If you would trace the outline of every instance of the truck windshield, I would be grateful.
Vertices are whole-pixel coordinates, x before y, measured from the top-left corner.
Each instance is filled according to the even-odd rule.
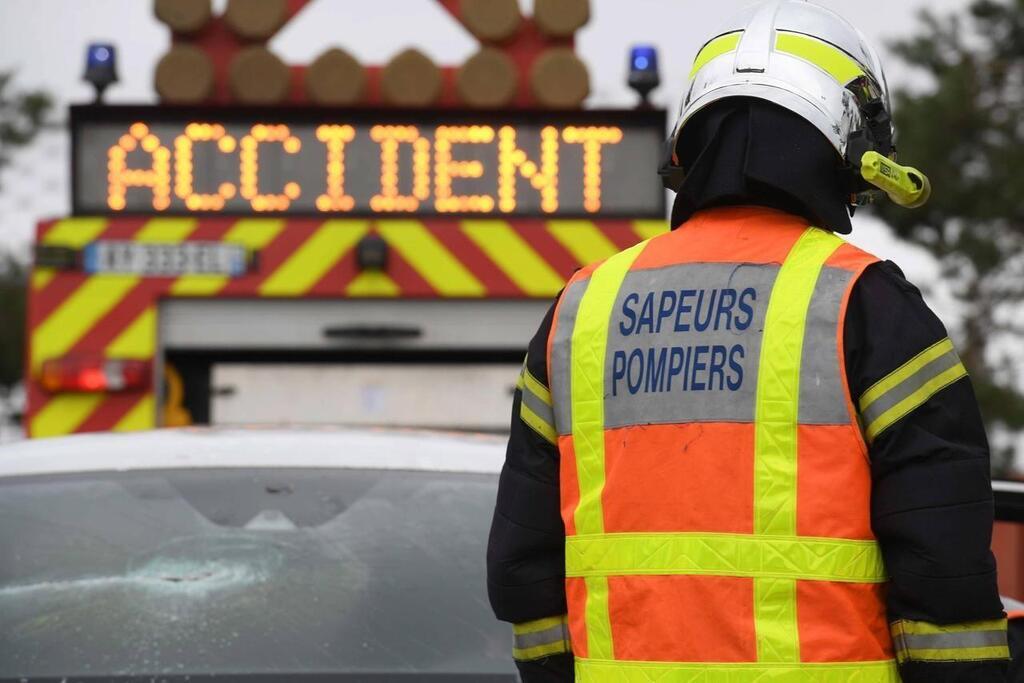
[[[512,673],[509,630],[494,621],[484,597],[484,546],[497,483],[494,476],[390,471],[236,469],[69,475],[0,480],[0,678],[154,676],[260,676],[351,675],[354,679],[501,680]]]

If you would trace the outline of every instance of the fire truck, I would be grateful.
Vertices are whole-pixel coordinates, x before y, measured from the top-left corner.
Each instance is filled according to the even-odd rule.
[[[156,67],[157,106],[72,106],[72,216],[39,224],[30,293],[26,429],[31,437],[180,425],[275,422],[404,425],[491,430],[507,429],[509,398],[526,343],[573,270],[666,230],[664,195],[654,173],[665,131],[665,113],[654,109],[595,111],[581,108],[589,89],[586,67],[574,52],[574,34],[589,19],[588,1],[537,2],[532,18],[521,16],[516,2],[438,0],[480,43],[480,50],[461,66],[438,66],[416,50],[404,50],[384,66],[365,66],[335,47],[307,66],[284,65],[265,45],[306,3],[301,0],[228,3],[225,13],[212,17],[206,4],[156,1],[156,15],[172,30],[173,45]],[[90,68],[111,75],[113,47],[90,51]],[[640,75],[655,73],[655,54],[640,51]]]

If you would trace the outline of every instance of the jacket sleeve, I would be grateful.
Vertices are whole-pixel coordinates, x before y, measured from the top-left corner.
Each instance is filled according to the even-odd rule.
[[[872,265],[856,284],[848,306],[844,338],[848,380],[869,446],[873,481],[872,522],[890,578],[886,605],[903,683],[1003,682],[1008,666],[1005,617],[998,594],[995,560],[990,550],[993,512],[988,443],[972,386],[942,323],[928,308],[917,289],[907,282],[894,263]]]
[[[552,306],[530,344],[513,399],[511,428],[505,463],[500,477],[497,501],[491,528],[487,554],[488,592],[492,607],[498,619],[512,623],[514,632],[513,655],[524,683],[560,683],[573,680],[573,660],[568,636],[565,588],[565,532],[560,513],[559,460],[547,368],[546,348],[554,313]]]

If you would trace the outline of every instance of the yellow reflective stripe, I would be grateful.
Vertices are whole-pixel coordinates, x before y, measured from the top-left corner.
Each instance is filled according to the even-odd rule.
[[[495,220],[466,220],[461,223],[462,230],[523,292],[533,297],[553,297],[561,290],[565,283],[564,279],[505,221]]]
[[[222,241],[242,245],[251,250],[261,249],[275,239],[285,227],[286,221],[282,219],[261,219],[243,219],[236,222],[224,236]]]
[[[552,403],[552,398],[549,390],[524,367],[522,375],[523,387],[528,390],[544,403],[551,407]]]
[[[572,332],[570,377],[572,414],[572,428],[580,497],[574,516],[577,534],[601,534],[605,531],[601,498],[605,484],[604,419],[604,378],[609,322],[617,295],[628,271],[648,243],[643,242],[610,258],[593,273],[580,304],[576,322]],[[608,603],[608,583],[604,577],[586,578],[587,597],[585,611],[589,655],[599,658],[612,658],[613,648]]]
[[[859,401],[859,407],[862,412],[889,391],[913,376],[927,365],[947,353],[954,350],[953,342],[947,337],[928,348],[894,371],[871,386],[861,397]]]
[[[41,239],[41,244],[63,246],[78,249],[95,240],[107,227],[107,220],[102,218],[72,218],[59,221],[52,225]],[[49,268],[34,268],[32,276],[32,289],[40,289],[50,282],[56,274],[56,270]]]
[[[898,660],[901,664],[906,661],[973,661],[1010,659],[1009,646],[991,646],[989,647],[937,649],[915,649],[903,650],[898,653]]]
[[[842,242],[837,236],[816,228],[808,228],[797,241],[781,268],[771,293],[766,316],[759,366],[755,412],[754,534],[796,536],[796,440],[799,402],[800,368],[808,307],[823,265]]]
[[[604,460],[604,375],[609,323],[617,294],[628,271],[647,243],[643,242],[610,258],[593,273],[580,303],[575,325],[572,331],[570,380],[572,411],[572,433],[577,464],[580,498],[574,516],[577,534],[601,534],[604,530],[601,497],[605,483]]]
[[[791,536],[785,537],[698,533],[617,533],[567,537],[565,559],[567,577],[649,575],[702,575],[865,583],[881,583],[887,580],[880,550],[876,542]]]
[[[759,662],[800,662],[800,642],[797,618],[796,579],[755,578],[754,583],[755,624],[758,658]]]
[[[285,226],[285,221],[280,219],[244,219],[236,222],[223,237],[222,241],[226,243],[239,244],[246,247],[250,251],[256,251],[263,248],[277,237]],[[229,281],[230,277],[221,275],[193,274],[179,277],[170,287],[170,294],[180,296],[211,296],[219,292]]]
[[[172,295],[181,296],[211,296],[217,293],[226,285],[229,280],[228,276],[211,274],[191,274],[178,277],[170,286],[169,291]]]
[[[933,396],[951,384],[967,376],[967,370],[961,363],[957,363],[954,367],[950,368],[928,381],[919,389],[884,413],[868,425],[865,431],[869,440],[873,440],[886,429],[926,402]]]
[[[31,420],[30,435],[37,438],[41,437],[58,436],[73,433],[91,415],[105,398],[105,394],[95,393],[69,393],[53,396]]]
[[[996,630],[1006,631],[1008,624],[1008,620],[1004,618],[944,625],[933,624],[928,622],[903,620],[892,623],[893,630],[898,628],[901,633],[928,635],[934,635],[952,633],[961,633]]]
[[[46,286],[56,275],[57,271],[53,268],[34,267],[32,272],[31,281],[31,289],[40,289]]]
[[[551,628],[567,624],[568,620],[568,615],[555,616],[532,621],[513,624],[513,633],[517,635],[521,635],[545,631]]]
[[[65,246],[75,248],[80,248],[93,241],[105,230],[108,224],[107,218],[70,218],[56,222],[46,233],[41,240],[43,244]]]
[[[755,535],[796,536],[797,467],[797,432],[799,401],[800,371],[808,308],[823,265],[843,241],[833,234],[816,228],[808,228],[797,241],[781,268],[772,290],[767,310],[759,365],[755,413],[754,510],[754,531]],[[799,661],[799,640],[796,621],[795,586],[791,580],[755,579],[755,622],[759,661]]]
[[[897,661],[901,663],[909,661],[945,661],[949,662],[964,661],[1002,660],[1011,658],[1008,645],[970,648],[959,648],[925,649],[919,648],[901,649],[897,650]]]
[[[604,260],[617,253],[619,249],[593,222],[586,220],[554,220],[547,222],[548,230],[558,242],[570,252],[582,266]]]
[[[393,279],[384,272],[367,271],[359,274],[345,289],[346,295],[350,297],[375,297],[388,298],[400,296],[401,289]]]
[[[827,72],[842,85],[846,85],[865,75],[863,67],[845,52],[830,44],[802,34],[779,31],[776,43],[776,49],[805,60]]]
[[[132,241],[152,243],[168,243],[172,244],[179,243],[184,240],[196,229],[198,223],[196,218],[155,218],[150,220],[133,236]]]
[[[553,444],[557,442],[557,433],[554,426],[528,406],[526,402],[521,402],[520,407],[520,419],[546,440]]]
[[[596,658],[609,659],[614,658],[614,648],[610,617],[608,579],[604,577],[589,577],[584,579],[586,590],[586,599],[584,611],[588,653]]]
[[[900,662],[911,661],[972,661],[1009,658],[1009,650],[1007,642],[1007,619],[997,619],[950,625],[938,625],[929,623],[903,620],[892,623],[890,627],[897,658]]]
[[[38,370],[43,361],[62,356],[127,294],[135,287],[139,279],[133,276],[97,275],[89,278],[32,332],[31,343],[33,373]]]
[[[106,347],[105,352],[108,357],[119,358],[151,358],[155,352],[157,328],[156,308],[151,306],[146,309]]]
[[[649,240],[660,235],[670,232],[668,222],[664,220],[642,220],[633,222],[633,231],[642,240]]]
[[[742,31],[722,35],[716,38],[705,45],[698,54],[695,60],[688,79],[692,80],[703,67],[712,60],[718,57],[736,50],[742,36]]]
[[[412,220],[382,220],[377,222],[377,226],[383,238],[434,288],[443,296],[454,297],[481,297],[486,295],[486,288],[421,222]]]
[[[900,678],[895,661],[870,661],[850,663],[696,663],[612,661],[577,657],[575,664],[576,683],[653,683],[852,683],[900,683]]]
[[[529,648],[513,648],[513,659],[520,661],[529,661],[559,654],[567,653],[571,651],[569,644],[567,640],[563,640]]]
[[[369,229],[369,223],[365,221],[337,219],[324,222],[311,237],[307,240],[264,281],[260,288],[261,295],[270,297],[275,296],[300,296],[313,287],[334,264],[366,235]]]
[[[156,417],[155,398],[153,394],[145,394],[119,421],[111,430],[117,432],[138,431],[156,428]]]

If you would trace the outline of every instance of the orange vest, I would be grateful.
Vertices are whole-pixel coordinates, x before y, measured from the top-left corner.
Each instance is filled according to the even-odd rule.
[[[547,350],[561,464],[561,507],[565,526],[568,610],[577,681],[741,683],[751,682],[898,683],[884,605],[884,566],[870,523],[871,480],[866,446],[846,381],[843,342],[844,312],[855,281],[876,258],[794,217],[768,209],[732,208],[703,212],[674,232],[654,238],[576,274],[560,299]]]

